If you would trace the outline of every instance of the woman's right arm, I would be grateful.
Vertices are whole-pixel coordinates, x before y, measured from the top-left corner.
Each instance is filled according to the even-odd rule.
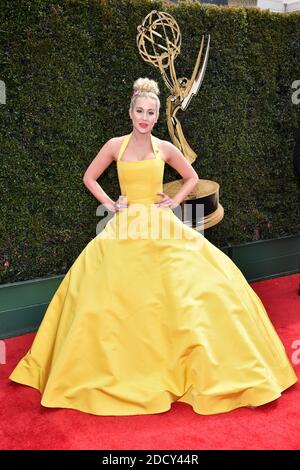
[[[112,138],[104,144],[94,159],[88,167],[84,174],[83,179],[83,183],[99,202],[100,202],[108,209],[113,212],[116,212],[115,203],[107,194],[101,187],[97,182],[97,180],[105,170],[114,160],[114,148],[116,144],[116,138]]]

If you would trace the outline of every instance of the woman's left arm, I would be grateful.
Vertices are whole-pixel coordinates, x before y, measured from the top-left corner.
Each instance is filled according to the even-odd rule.
[[[172,199],[173,203],[172,207],[175,207],[181,203],[186,197],[195,187],[199,180],[198,174],[196,172],[189,162],[186,159],[182,153],[176,146],[171,143],[167,141],[161,141],[160,145],[165,156],[166,163],[176,170],[182,177],[185,182],[180,189]],[[158,205],[162,205],[163,201],[157,203]]]

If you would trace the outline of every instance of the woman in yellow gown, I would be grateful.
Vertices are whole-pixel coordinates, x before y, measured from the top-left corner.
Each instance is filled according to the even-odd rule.
[[[84,182],[93,195],[114,213],[101,232],[87,244],[66,274],[50,303],[30,349],[10,375],[10,380],[39,389],[42,396],[41,404],[47,407],[71,408],[98,415],[134,415],[166,412],[174,401],[189,403],[196,413],[206,415],[227,412],[240,407],[256,407],[276,399],[298,379],[280,340],[259,298],[232,260],[199,233],[185,225],[172,211],[191,191],[199,179],[196,172],[175,146],[152,135],[151,131],[159,115],[158,87],[156,81],[140,78],[135,83],[130,108],[133,131],[128,135],[111,139],[102,148],[85,173]],[[127,200],[112,201],[96,181],[105,168],[115,160],[122,194]],[[186,182],[172,200],[163,192],[163,178],[165,162],[176,169]]]

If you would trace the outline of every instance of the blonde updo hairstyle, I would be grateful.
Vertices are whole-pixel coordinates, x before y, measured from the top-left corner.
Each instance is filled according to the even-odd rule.
[[[130,107],[132,113],[137,97],[146,97],[155,99],[157,103],[157,116],[160,108],[160,101],[158,96],[159,92],[159,88],[157,83],[155,80],[147,78],[142,78],[140,77],[134,82],[133,87],[133,94],[131,98]]]

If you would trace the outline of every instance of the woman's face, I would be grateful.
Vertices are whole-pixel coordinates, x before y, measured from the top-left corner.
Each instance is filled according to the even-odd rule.
[[[157,121],[158,117],[157,112],[157,104],[156,100],[152,98],[142,97],[138,97],[135,101],[135,103],[132,111],[129,112],[133,125],[133,127],[143,133],[150,132],[154,126]]]

